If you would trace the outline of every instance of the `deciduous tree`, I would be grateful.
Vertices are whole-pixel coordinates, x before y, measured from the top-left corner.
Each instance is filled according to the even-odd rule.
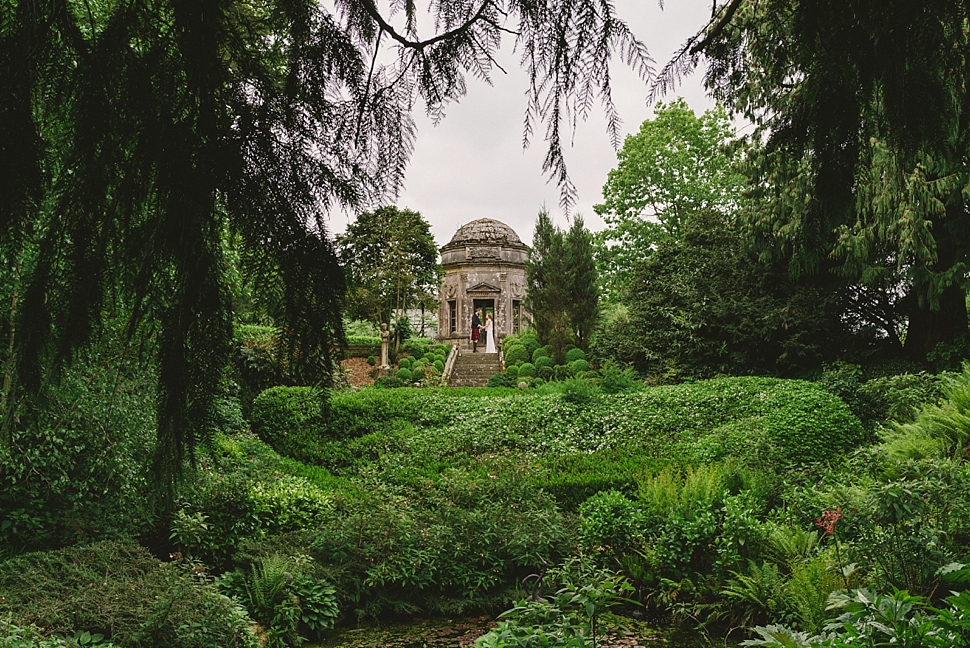
[[[741,195],[745,179],[732,166],[739,158],[739,147],[726,148],[734,136],[734,128],[725,110],[720,107],[706,111],[698,118],[682,98],[668,104],[658,103],[655,107],[655,118],[644,121],[637,133],[626,137],[615,169],[611,170],[603,190],[604,202],[593,207],[608,225],[598,236],[597,256],[607,292],[614,300],[621,299],[629,283],[633,268],[662,241],[678,236],[683,220],[693,213],[713,209],[732,214]]]

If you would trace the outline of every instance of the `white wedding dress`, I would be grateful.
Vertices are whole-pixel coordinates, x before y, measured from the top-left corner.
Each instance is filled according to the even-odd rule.
[[[493,323],[491,320],[487,320],[485,328],[485,331],[487,338],[485,353],[497,353],[493,331]]]

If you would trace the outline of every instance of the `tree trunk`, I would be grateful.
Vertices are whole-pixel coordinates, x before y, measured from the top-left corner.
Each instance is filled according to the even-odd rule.
[[[909,320],[904,349],[907,355],[917,360],[924,361],[927,353],[933,351],[939,343],[952,344],[968,331],[968,321],[966,303],[966,296],[960,288],[954,286],[945,289],[940,297],[939,310],[931,310],[926,302],[920,304],[914,295],[909,315]]]

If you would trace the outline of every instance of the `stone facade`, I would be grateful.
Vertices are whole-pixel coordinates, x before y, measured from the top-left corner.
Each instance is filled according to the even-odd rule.
[[[525,310],[526,283],[525,267],[529,249],[509,226],[493,219],[480,219],[461,226],[449,243],[441,248],[441,262],[445,274],[441,286],[438,334],[439,341],[470,349],[471,320],[475,307],[483,307],[483,313],[492,312],[497,341],[527,325],[529,316]]]

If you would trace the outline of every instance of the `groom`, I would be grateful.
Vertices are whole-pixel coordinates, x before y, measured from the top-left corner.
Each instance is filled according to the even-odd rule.
[[[473,353],[477,353],[477,344],[480,338],[481,319],[480,318],[481,309],[479,307],[473,314],[471,322],[471,337],[473,348]]]

